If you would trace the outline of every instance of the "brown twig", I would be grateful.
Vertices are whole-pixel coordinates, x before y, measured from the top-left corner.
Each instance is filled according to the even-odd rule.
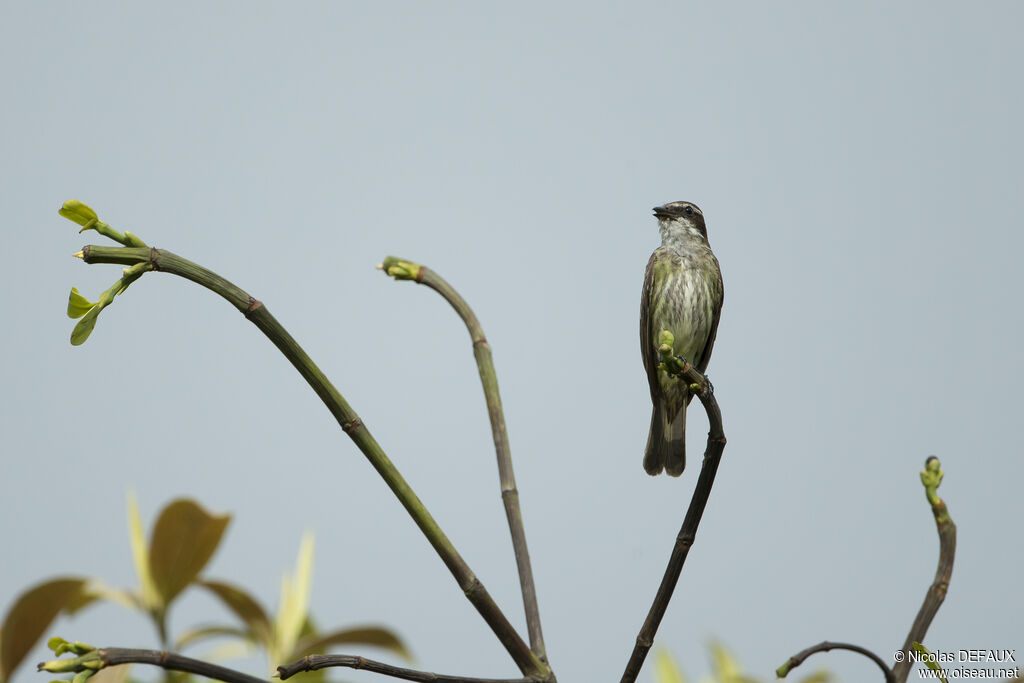
[[[875,662],[884,673],[886,682],[891,683],[896,681],[893,672],[879,656],[863,647],[853,644],[823,641],[796,654],[789,658],[785,664],[777,669],[776,673],[779,678],[784,678],[790,671],[798,666],[810,656],[816,653],[828,651],[834,649],[841,649],[855,652],[863,655]]]
[[[459,293],[437,273],[424,266],[388,256],[380,268],[397,279],[409,279],[435,290],[450,304],[464,322],[470,335],[488,410],[497,460],[501,493],[511,536],[520,582],[531,649],[542,661],[547,661],[534,582],[513,468],[508,437],[491,349],[478,320],[471,308]],[[391,267],[398,265],[399,271],[393,271]]]
[[[476,678],[447,675],[415,670],[395,666],[357,656],[345,655],[321,655],[313,654],[277,669],[280,679],[284,680],[300,672],[313,671],[331,667],[343,667],[370,671],[395,678],[413,681],[436,683],[531,683],[532,679],[527,678],[509,679]]]
[[[936,493],[943,476],[939,459],[931,455],[926,461],[925,470],[921,472],[921,477],[937,528],[940,545],[938,563],[935,577],[927,592],[922,605],[914,621],[903,646],[903,659],[894,666],[895,680],[899,683],[906,681],[914,661],[912,657],[914,643],[923,643],[927,630],[944,600],[951,579],[956,547],[956,526],[951,519],[946,504]]]
[[[207,662],[190,658],[168,651],[127,648],[102,648],[93,652],[92,656],[98,656],[104,667],[133,663],[154,665],[163,669],[189,673],[228,683],[267,683],[267,679],[255,677],[232,669]],[[95,667],[83,666],[75,669],[66,669],[66,671],[83,671]],[[42,671],[46,663],[41,663],[37,668]],[[80,656],[80,660],[88,659]]]
[[[726,441],[722,423],[721,411],[706,379],[699,371],[687,365],[687,369],[681,374],[681,380],[700,385],[703,389],[696,394],[701,401],[708,415],[710,427],[701,471],[681,528],[677,536],[662,580],[646,619],[636,639],[636,643],[621,679],[621,683],[632,683],[636,680],[645,659],[653,643],[656,632],[664,615],[680,575],[689,550],[693,543],[703,513],[711,491]]]
[[[933,455],[926,460],[925,469],[919,474],[936,523],[940,544],[939,560],[935,577],[907,637],[902,650],[902,657],[891,670],[880,657],[860,646],[825,641],[795,655],[775,672],[782,678],[792,669],[798,666],[811,654],[832,649],[845,649],[861,653],[870,658],[885,672],[887,683],[905,683],[911,668],[918,659],[914,645],[922,642],[930,624],[944,600],[951,576],[955,554],[956,528],[943,501],[937,496],[937,489],[941,483],[943,474],[939,460]]]

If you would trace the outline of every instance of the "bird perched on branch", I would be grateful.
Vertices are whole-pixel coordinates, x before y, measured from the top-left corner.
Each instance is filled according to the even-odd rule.
[[[703,213],[694,203],[677,201],[652,209],[658,221],[663,244],[652,253],[647,265],[642,294],[640,328],[642,358],[648,377],[653,407],[650,429],[643,464],[648,474],[657,475],[664,469],[670,476],[679,476],[685,468],[685,438],[686,408],[693,395],[684,379],[672,376],[658,366],[661,359],[659,352],[661,330],[668,330],[674,337],[674,354],[681,356],[702,373],[707,367],[715,340],[724,296],[723,283],[719,264],[709,245]]]

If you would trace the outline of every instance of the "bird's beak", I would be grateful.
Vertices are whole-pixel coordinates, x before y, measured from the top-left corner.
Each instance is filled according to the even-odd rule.
[[[664,206],[657,206],[652,209],[654,215],[659,218],[670,218],[673,214]]]

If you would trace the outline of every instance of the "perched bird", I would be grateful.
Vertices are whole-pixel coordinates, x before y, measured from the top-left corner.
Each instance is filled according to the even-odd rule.
[[[724,296],[723,282],[719,264],[708,243],[704,217],[697,205],[683,201],[677,201],[652,209],[658,220],[662,243],[651,255],[646,268],[641,305],[640,328],[642,360],[648,377],[653,408],[650,428],[643,464],[647,474],[657,475],[664,469],[670,476],[679,476],[685,468],[685,412],[692,395],[684,379],[670,376],[658,367],[661,359],[658,350],[661,331],[668,330],[675,336],[674,352],[703,373],[707,367],[715,340]]]

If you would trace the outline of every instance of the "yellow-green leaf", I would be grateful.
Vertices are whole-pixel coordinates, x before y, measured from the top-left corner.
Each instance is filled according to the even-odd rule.
[[[238,628],[223,626],[207,626],[187,630],[178,637],[175,643],[174,650],[179,651],[193,644],[209,638],[221,638],[227,636],[233,637],[241,640],[247,644],[251,643],[248,630]]]
[[[92,221],[97,220],[98,216],[92,208],[80,201],[72,199],[65,202],[59,210],[60,215],[84,227]]]
[[[270,650],[271,660],[284,660],[293,654],[307,616],[311,588],[314,545],[313,534],[306,532],[301,542],[294,577],[285,574],[282,579],[281,599],[275,625],[273,646]]]
[[[95,304],[82,295],[75,287],[72,287],[69,297],[67,312],[68,317],[74,319],[84,316]]]
[[[712,642],[709,646],[712,661],[715,680],[722,681],[722,683],[730,683],[737,681],[744,680],[742,674],[742,669],[739,663],[723,645],[717,642]]]
[[[90,683],[125,683],[131,670],[131,664],[121,664],[123,665],[107,666],[99,671],[90,679]]]
[[[72,345],[81,345],[87,340],[94,328],[101,310],[100,306],[97,305],[90,308],[76,325],[72,332],[70,340]]]
[[[220,581],[205,580],[195,582],[210,591],[222,601],[224,605],[243,621],[261,646],[267,649],[271,646],[273,635],[273,628],[267,614],[259,603],[242,588]]]
[[[928,668],[935,673],[936,677],[943,683],[948,683],[946,677],[942,675],[942,669],[936,661],[934,657],[930,657],[931,653],[923,644],[915,641],[912,646],[916,653],[925,657],[925,662]],[[926,466],[930,465],[934,462],[937,463],[938,459],[933,456],[926,461]],[[937,466],[930,469],[931,470],[938,470]],[[922,481],[924,478],[925,472],[922,472]],[[940,474],[940,481],[941,479],[941,471]]]
[[[146,606],[142,603],[139,595],[128,591],[108,587],[97,580],[92,580],[80,591],[78,595],[67,604],[64,611],[68,616],[73,616],[86,607],[97,601],[109,601],[131,610],[145,610]]]
[[[159,595],[164,608],[188,585],[193,581],[212,556],[230,519],[230,515],[212,516],[194,501],[179,499],[166,506],[161,513],[153,529],[149,552],[149,568],[155,589]]]
[[[402,640],[394,632],[382,627],[366,627],[338,630],[325,634],[315,634],[299,643],[295,655],[300,657],[305,655],[322,653],[332,646],[341,645],[366,645],[388,650],[408,660],[412,661],[412,655]]]
[[[87,582],[83,578],[61,578],[47,581],[37,585],[20,595],[7,613],[0,627],[0,680],[8,680],[12,671],[17,667],[58,614],[77,597],[78,593]]]
[[[654,676],[656,683],[685,683],[685,677],[672,656],[666,648],[660,648],[656,651]]]
[[[162,606],[160,596],[155,587],[151,573],[145,538],[144,530],[135,494],[129,491],[128,499],[129,534],[133,560],[139,582],[141,597],[144,609],[155,610]]]

